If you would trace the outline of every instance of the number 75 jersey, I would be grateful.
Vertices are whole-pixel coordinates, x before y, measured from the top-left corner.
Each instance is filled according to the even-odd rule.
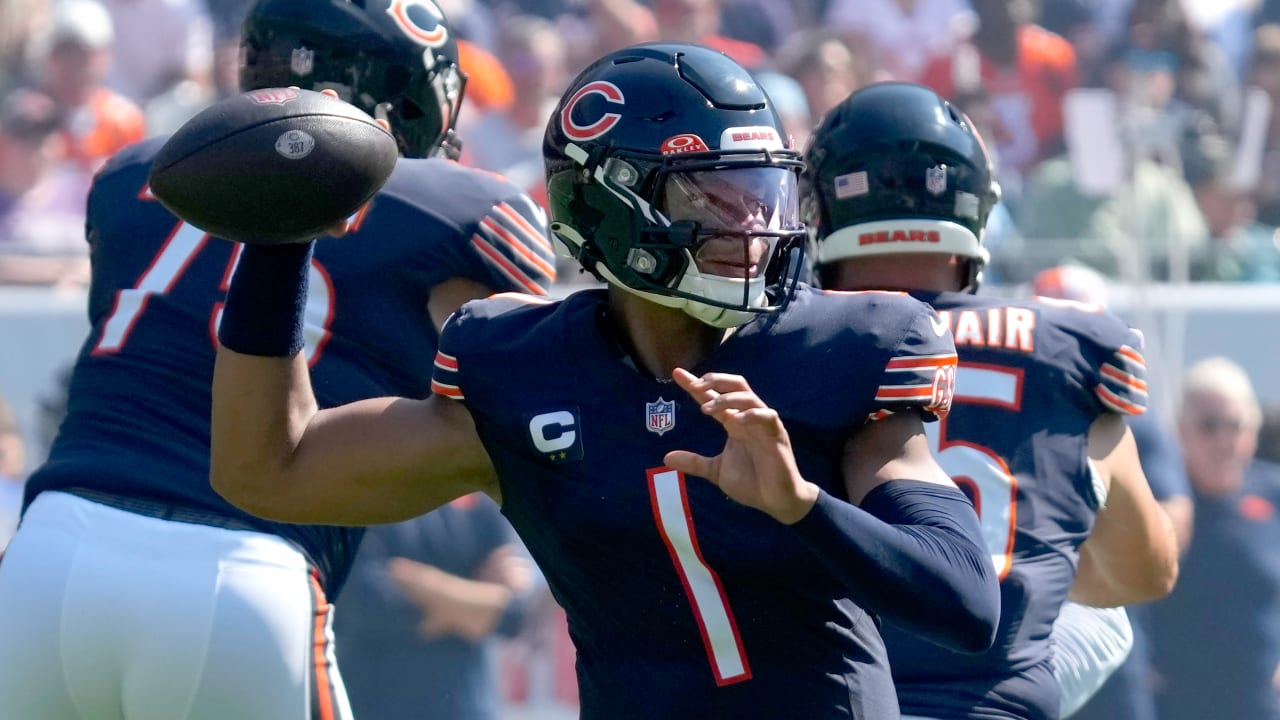
[[[932,305],[952,330],[959,359],[951,411],[944,420],[926,428],[940,466],[973,498],[994,567],[1001,579],[1002,611],[996,642],[986,654],[968,655],[950,653],[887,624],[883,629],[904,714],[938,718],[1025,718],[1047,720],[1058,716],[1058,685],[1053,676],[1049,635],[1074,578],[1079,546],[1087,538],[1100,505],[1087,456],[1088,427],[1104,413],[1139,414],[1147,407],[1147,393],[1141,334],[1096,306],[1044,298],[1017,301],[959,293],[915,294]]]
[[[88,308],[92,329],[75,364],[68,410],[48,462],[28,481],[27,502],[36,492],[76,487],[167,504],[250,525],[298,542],[332,585],[326,588],[332,598],[354,552],[361,531],[351,528],[283,525],[254,518],[227,503],[209,486],[210,387],[216,348],[216,330],[226,290],[241,246],[210,236],[172,216],[149,192],[145,183],[161,137],[121,150],[96,176],[88,198],[87,223],[93,266]],[[421,397],[429,392],[428,368],[436,351],[437,333],[426,309],[434,287],[451,278],[466,278],[496,290],[546,294],[555,273],[542,213],[518,188],[503,179],[444,160],[401,160],[387,183],[354,219],[355,229],[346,237],[318,241],[311,267],[305,322],[306,352],[318,401],[324,407],[382,395]]]

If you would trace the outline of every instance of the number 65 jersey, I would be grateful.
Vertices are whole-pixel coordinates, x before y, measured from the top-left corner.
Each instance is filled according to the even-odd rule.
[[[974,499],[991,559],[1001,580],[1001,619],[995,642],[988,652],[975,655],[954,654],[888,624],[883,629],[904,714],[949,720],[971,718],[1052,720],[1058,716],[1059,694],[1051,663],[1050,631],[1075,577],[1079,546],[1089,535],[1099,505],[1088,460],[1087,441],[1089,426],[1103,413],[1142,414],[1147,398],[1141,334],[1096,306],[1044,298],[1018,300],[949,293],[912,295],[931,304],[952,329],[959,358],[953,404],[947,418],[926,428],[940,466]]]

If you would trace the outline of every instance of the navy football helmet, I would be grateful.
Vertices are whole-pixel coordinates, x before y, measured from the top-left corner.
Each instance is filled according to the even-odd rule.
[[[811,255],[821,274],[824,265],[844,258],[901,253],[939,253],[968,259],[969,289],[975,291],[988,254],[981,241],[984,225],[1000,194],[989,156],[978,133],[964,113],[926,87],[901,82],[882,82],[859,89],[830,111],[813,134],[805,154],[803,215],[812,242]]]
[[[441,9],[431,0],[258,0],[248,13],[242,29],[240,78],[241,90],[288,86],[314,90],[333,89],[342,98],[372,115],[387,120],[403,157],[428,157],[442,149],[447,156],[456,157],[458,148],[452,134],[464,92],[465,77],[459,66],[456,42]]]
[[[777,311],[789,298],[788,258],[798,273],[803,243],[798,207],[799,153],[791,148],[770,100],[744,69],[722,53],[694,45],[653,43],[630,47],[610,54],[591,65],[575,79],[550,118],[544,142],[551,227],[561,253],[567,252],[599,279],[687,313],[718,328],[738,325],[758,313]],[[698,269],[698,260],[714,267],[714,262],[698,254],[711,238],[742,239],[743,257],[728,264],[746,266],[745,277],[729,277]]]

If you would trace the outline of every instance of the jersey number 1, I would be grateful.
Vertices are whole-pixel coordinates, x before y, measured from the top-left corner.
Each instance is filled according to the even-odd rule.
[[[648,470],[648,485],[657,528],[668,549],[695,616],[717,685],[723,686],[749,679],[751,675],[736,623],[718,576],[705,562],[699,548],[687,499],[684,476],[674,469],[662,467]]]

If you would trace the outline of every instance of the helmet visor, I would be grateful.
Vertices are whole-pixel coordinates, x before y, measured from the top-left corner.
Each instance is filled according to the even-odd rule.
[[[665,179],[659,195],[659,209],[672,222],[696,222],[704,234],[730,233],[735,234],[765,232],[791,231],[799,229],[797,178],[793,170],[781,167],[742,167],[736,168],[691,171],[671,173]]]

